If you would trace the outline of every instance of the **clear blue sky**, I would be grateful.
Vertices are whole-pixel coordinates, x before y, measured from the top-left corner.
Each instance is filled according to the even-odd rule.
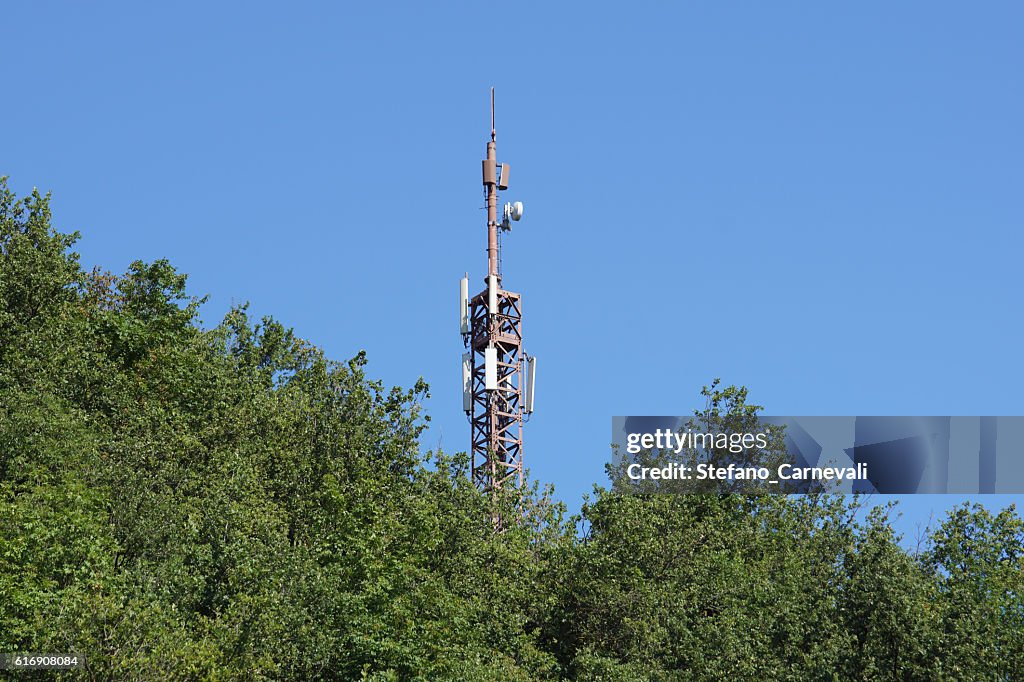
[[[167,257],[189,276],[192,292],[211,295],[202,317],[212,326],[233,302],[250,301],[253,313],[273,315],[341,360],[366,348],[372,375],[406,386],[422,374],[432,386],[430,446],[464,451],[470,435],[461,410],[457,286],[464,271],[479,285],[487,262],[479,164],[489,130],[488,87],[497,86],[498,158],[513,164],[512,185],[504,198],[524,200],[527,214],[504,245],[505,285],[524,294],[527,350],[540,357],[536,416],[526,428],[526,465],[574,508],[594,482],[603,482],[611,415],[687,413],[697,406],[699,388],[715,377],[750,387],[752,399],[778,415],[1024,414],[1020,269],[1024,177],[1024,7],[1019,3],[585,3],[359,3],[46,3],[10,4],[4,11],[0,168],[17,191],[52,190],[58,227],[81,230],[83,263],[123,271],[132,260]],[[907,500],[904,531],[948,506],[949,498]]]

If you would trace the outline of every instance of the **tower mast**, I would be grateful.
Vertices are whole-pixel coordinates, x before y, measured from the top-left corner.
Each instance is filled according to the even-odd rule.
[[[472,476],[475,485],[492,494],[508,484],[521,485],[523,480],[523,416],[532,411],[532,383],[531,360],[524,355],[522,347],[522,300],[520,294],[502,288],[498,230],[511,230],[511,220],[519,220],[523,209],[520,203],[506,205],[502,222],[498,221],[498,192],[508,187],[509,165],[497,162],[494,120],[494,88],[491,88],[491,134],[482,165],[482,178],[487,204],[487,246],[488,266],[484,289],[468,300],[468,282],[464,278],[462,288],[462,332],[467,351],[463,358],[464,398],[463,406],[470,420],[471,428]]]
[[[498,260],[497,191],[495,181],[495,175],[497,167],[496,156],[496,138],[494,104],[494,88],[491,87],[491,127],[490,140],[487,144],[486,153],[487,157],[483,163],[483,180],[486,193],[487,205],[488,247],[488,276],[497,276],[499,284],[501,279]]]

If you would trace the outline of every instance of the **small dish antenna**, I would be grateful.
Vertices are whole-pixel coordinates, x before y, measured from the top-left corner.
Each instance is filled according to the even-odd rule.
[[[511,231],[511,221],[520,221],[523,215],[523,202],[517,201],[510,203],[505,203],[503,211],[503,219],[501,225],[502,231]]]

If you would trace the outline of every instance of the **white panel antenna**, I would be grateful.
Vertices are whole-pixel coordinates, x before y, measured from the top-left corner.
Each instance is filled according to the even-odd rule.
[[[534,394],[536,367],[537,361],[536,356],[528,356],[526,360],[524,396],[523,401],[523,412],[530,415],[534,410]]]
[[[460,330],[462,335],[468,335],[470,331],[469,324],[468,288],[468,276],[461,278],[460,285]]]
[[[469,415],[472,410],[472,353],[463,353],[462,360],[463,403],[463,410]]]
[[[488,299],[489,313],[495,316],[498,312],[498,305],[497,301],[498,297],[498,292],[497,275],[488,275]]]
[[[493,347],[489,347],[485,349],[485,390],[497,390],[498,386],[497,373],[498,366],[497,349]]]

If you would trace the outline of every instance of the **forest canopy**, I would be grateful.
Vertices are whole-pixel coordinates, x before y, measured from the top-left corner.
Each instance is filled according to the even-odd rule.
[[[86,657],[86,670],[61,673],[71,679],[493,680],[1020,679],[1024,668],[1024,524],[1014,508],[995,512],[975,504],[954,509],[914,552],[903,548],[883,506],[862,514],[857,499],[825,496],[628,495],[597,485],[573,517],[536,483],[493,502],[469,483],[466,455],[422,450],[426,383],[392,389],[367,376],[365,355],[338,362],[270,317],[251,320],[244,305],[233,308],[216,327],[204,329],[197,318],[203,300],[188,293],[185,276],[164,260],[134,263],[121,275],[81,267],[72,235],[53,228],[48,195],[17,196],[0,180],[0,652],[76,652]],[[701,397],[717,417],[746,419],[757,412],[743,388],[710,385]]]

